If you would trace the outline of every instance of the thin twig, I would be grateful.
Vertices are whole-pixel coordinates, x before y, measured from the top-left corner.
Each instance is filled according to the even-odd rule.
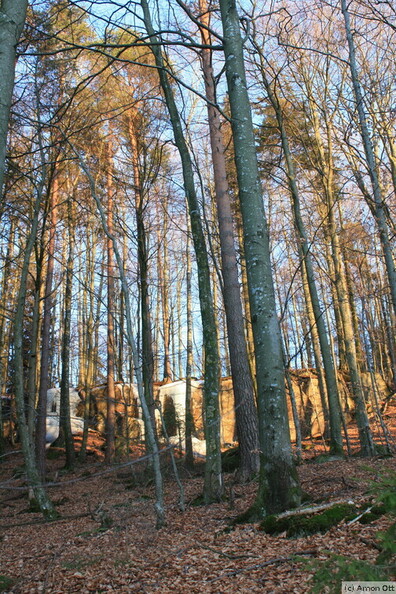
[[[267,566],[275,564],[279,564],[288,562],[295,561],[298,556],[307,555],[317,555],[316,549],[311,551],[305,551],[297,552],[293,555],[288,557],[283,557],[275,558],[265,562],[260,563],[250,566],[238,569],[231,572],[226,573],[211,579],[206,583],[208,584],[219,580],[225,578],[234,576],[244,572],[253,570]]]
[[[248,555],[250,554],[242,555],[231,555],[215,549],[206,545],[198,544],[197,544],[193,546],[199,546],[199,547],[225,557],[232,560],[236,559],[251,558],[256,558],[259,556],[255,555]]]
[[[25,526],[29,525],[44,524],[51,524],[57,522],[61,522],[68,521],[84,517],[91,516],[92,518],[92,511],[83,513],[69,516],[60,516],[56,518],[50,520],[45,518],[37,518],[34,520],[24,522],[5,524],[0,524],[0,529],[3,528],[8,529],[6,528]]]

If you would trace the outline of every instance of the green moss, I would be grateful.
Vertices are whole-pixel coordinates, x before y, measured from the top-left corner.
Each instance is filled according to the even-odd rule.
[[[309,591],[312,594],[321,594],[324,592],[331,594],[339,594],[341,590],[342,581],[388,581],[392,575],[388,568],[375,566],[363,561],[352,558],[335,555],[331,555],[325,564],[323,561],[315,561],[308,564],[309,571],[314,572],[313,579],[313,585]]]
[[[262,521],[259,528],[272,536],[286,532],[287,537],[299,537],[317,533],[322,533],[328,531],[331,527],[336,525],[343,520],[347,520],[352,519],[358,515],[358,510],[356,506],[352,504],[340,504],[332,507],[318,514],[303,514],[283,517],[269,516]]]
[[[247,510],[235,518],[232,523],[234,525],[249,523],[254,523],[263,520],[265,513],[265,509],[256,502]]]
[[[4,575],[0,575],[0,592],[4,592],[8,590],[14,585],[15,581],[15,580],[9,577]]]
[[[387,509],[385,505],[384,504],[380,504],[380,505],[373,506],[371,510],[363,515],[359,520],[359,523],[364,524],[368,524],[376,520],[383,515],[387,513]]]
[[[29,506],[27,510],[26,509],[26,513],[37,513],[41,512],[41,510],[39,504],[35,498],[31,498],[29,501]]]
[[[308,568],[313,574],[313,586],[310,592],[318,594],[325,591],[331,594],[340,592],[341,581],[387,581],[392,578],[396,577],[395,571],[396,565],[396,522],[393,522],[387,530],[381,533],[377,533],[378,545],[380,552],[375,563],[364,562],[351,557],[333,555],[325,561],[316,561]],[[376,520],[380,515],[387,514],[394,518],[396,511],[396,477],[394,472],[389,472],[377,478],[372,483],[371,493],[375,493],[377,504],[367,513],[362,516],[359,521],[363,523]],[[358,510],[358,514],[363,512],[364,508]],[[373,471],[370,467],[365,469]]]

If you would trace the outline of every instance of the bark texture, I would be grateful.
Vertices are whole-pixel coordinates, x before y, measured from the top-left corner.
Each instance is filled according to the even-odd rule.
[[[207,452],[206,456],[204,498],[206,503],[220,499],[223,492],[223,485],[221,469],[220,440],[219,381],[220,371],[216,329],[216,324],[210,278],[210,271],[206,244],[202,226],[199,203],[195,188],[193,168],[190,153],[184,136],[182,124],[166,69],[161,47],[158,43],[152,24],[148,5],[146,0],[140,0],[144,15],[145,26],[152,42],[156,42],[150,47],[154,55],[162,89],[172,125],[175,142],[179,152],[182,165],[184,186],[189,211],[192,235],[198,272],[198,283],[203,335],[204,355],[204,380],[205,434],[207,445]]]
[[[250,304],[255,348],[258,400],[260,448],[260,478],[256,509],[259,516],[284,510],[299,504],[300,492],[297,475],[292,456],[287,415],[283,354],[280,329],[277,314],[271,267],[269,239],[259,175],[250,105],[247,90],[243,56],[243,44],[240,31],[240,23],[234,0],[220,0],[220,6],[223,29],[223,36],[227,82],[230,102],[240,205],[243,221],[244,241]]]
[[[209,126],[214,177],[217,214],[219,229],[223,285],[223,293],[234,396],[237,433],[240,448],[241,460],[238,476],[243,483],[257,473],[259,467],[258,452],[258,428],[257,413],[254,400],[254,389],[250,369],[244,329],[244,321],[235,244],[229,186],[227,181],[225,152],[222,137],[220,115],[216,106],[216,91],[210,49],[211,37],[207,28],[210,24],[207,0],[200,0],[199,5],[203,27],[201,31],[202,43],[209,47],[202,50],[202,65],[204,76]]]
[[[7,137],[9,117],[14,83],[15,73],[16,47],[23,29],[28,4],[28,0],[2,0],[0,10],[0,70],[1,74],[0,79],[0,195],[2,191],[4,176]]]

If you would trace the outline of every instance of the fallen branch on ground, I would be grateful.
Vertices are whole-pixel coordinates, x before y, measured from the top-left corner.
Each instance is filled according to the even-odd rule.
[[[208,584],[220,580],[224,578],[232,577],[241,573],[248,571],[250,571],[264,567],[275,564],[279,564],[294,561],[300,556],[310,555],[314,556],[318,553],[315,549],[310,551],[303,551],[297,552],[291,556],[287,557],[281,557],[272,559],[268,561],[242,568],[226,573],[211,579],[205,584]]]

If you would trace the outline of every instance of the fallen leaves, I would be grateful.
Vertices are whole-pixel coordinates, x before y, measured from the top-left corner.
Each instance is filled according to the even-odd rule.
[[[227,501],[207,507],[188,506],[183,514],[178,509],[178,486],[170,477],[166,483],[167,527],[159,531],[154,528],[153,489],[147,482],[130,487],[123,477],[92,464],[77,470],[74,475],[61,476],[59,484],[50,488],[52,497],[60,503],[61,520],[53,523],[43,522],[38,514],[27,514],[27,500],[19,496],[11,501],[9,493],[5,494],[0,519],[1,574],[13,580],[13,584],[7,591],[11,594],[64,594],[112,592],[123,594],[134,592],[148,593],[217,594],[233,592],[244,593],[307,593],[312,572],[304,559],[327,559],[330,553],[351,555],[357,559],[373,561],[378,554],[376,536],[379,529],[385,529],[390,520],[383,516],[373,524],[344,523],[334,527],[326,533],[291,540],[282,536],[272,537],[258,530],[255,525],[239,525],[229,532],[229,520],[248,508],[255,497],[256,484],[235,485],[232,509]],[[351,460],[337,460],[320,463],[310,462],[298,467],[302,484],[314,502],[323,503],[352,498],[356,502],[365,500],[369,480],[384,469],[395,469],[395,459],[378,459],[371,461]],[[183,479],[187,503],[201,493],[202,477]],[[23,461],[19,458],[2,467],[3,480],[10,478],[12,469]],[[53,473],[59,470],[59,462],[51,461]]]

